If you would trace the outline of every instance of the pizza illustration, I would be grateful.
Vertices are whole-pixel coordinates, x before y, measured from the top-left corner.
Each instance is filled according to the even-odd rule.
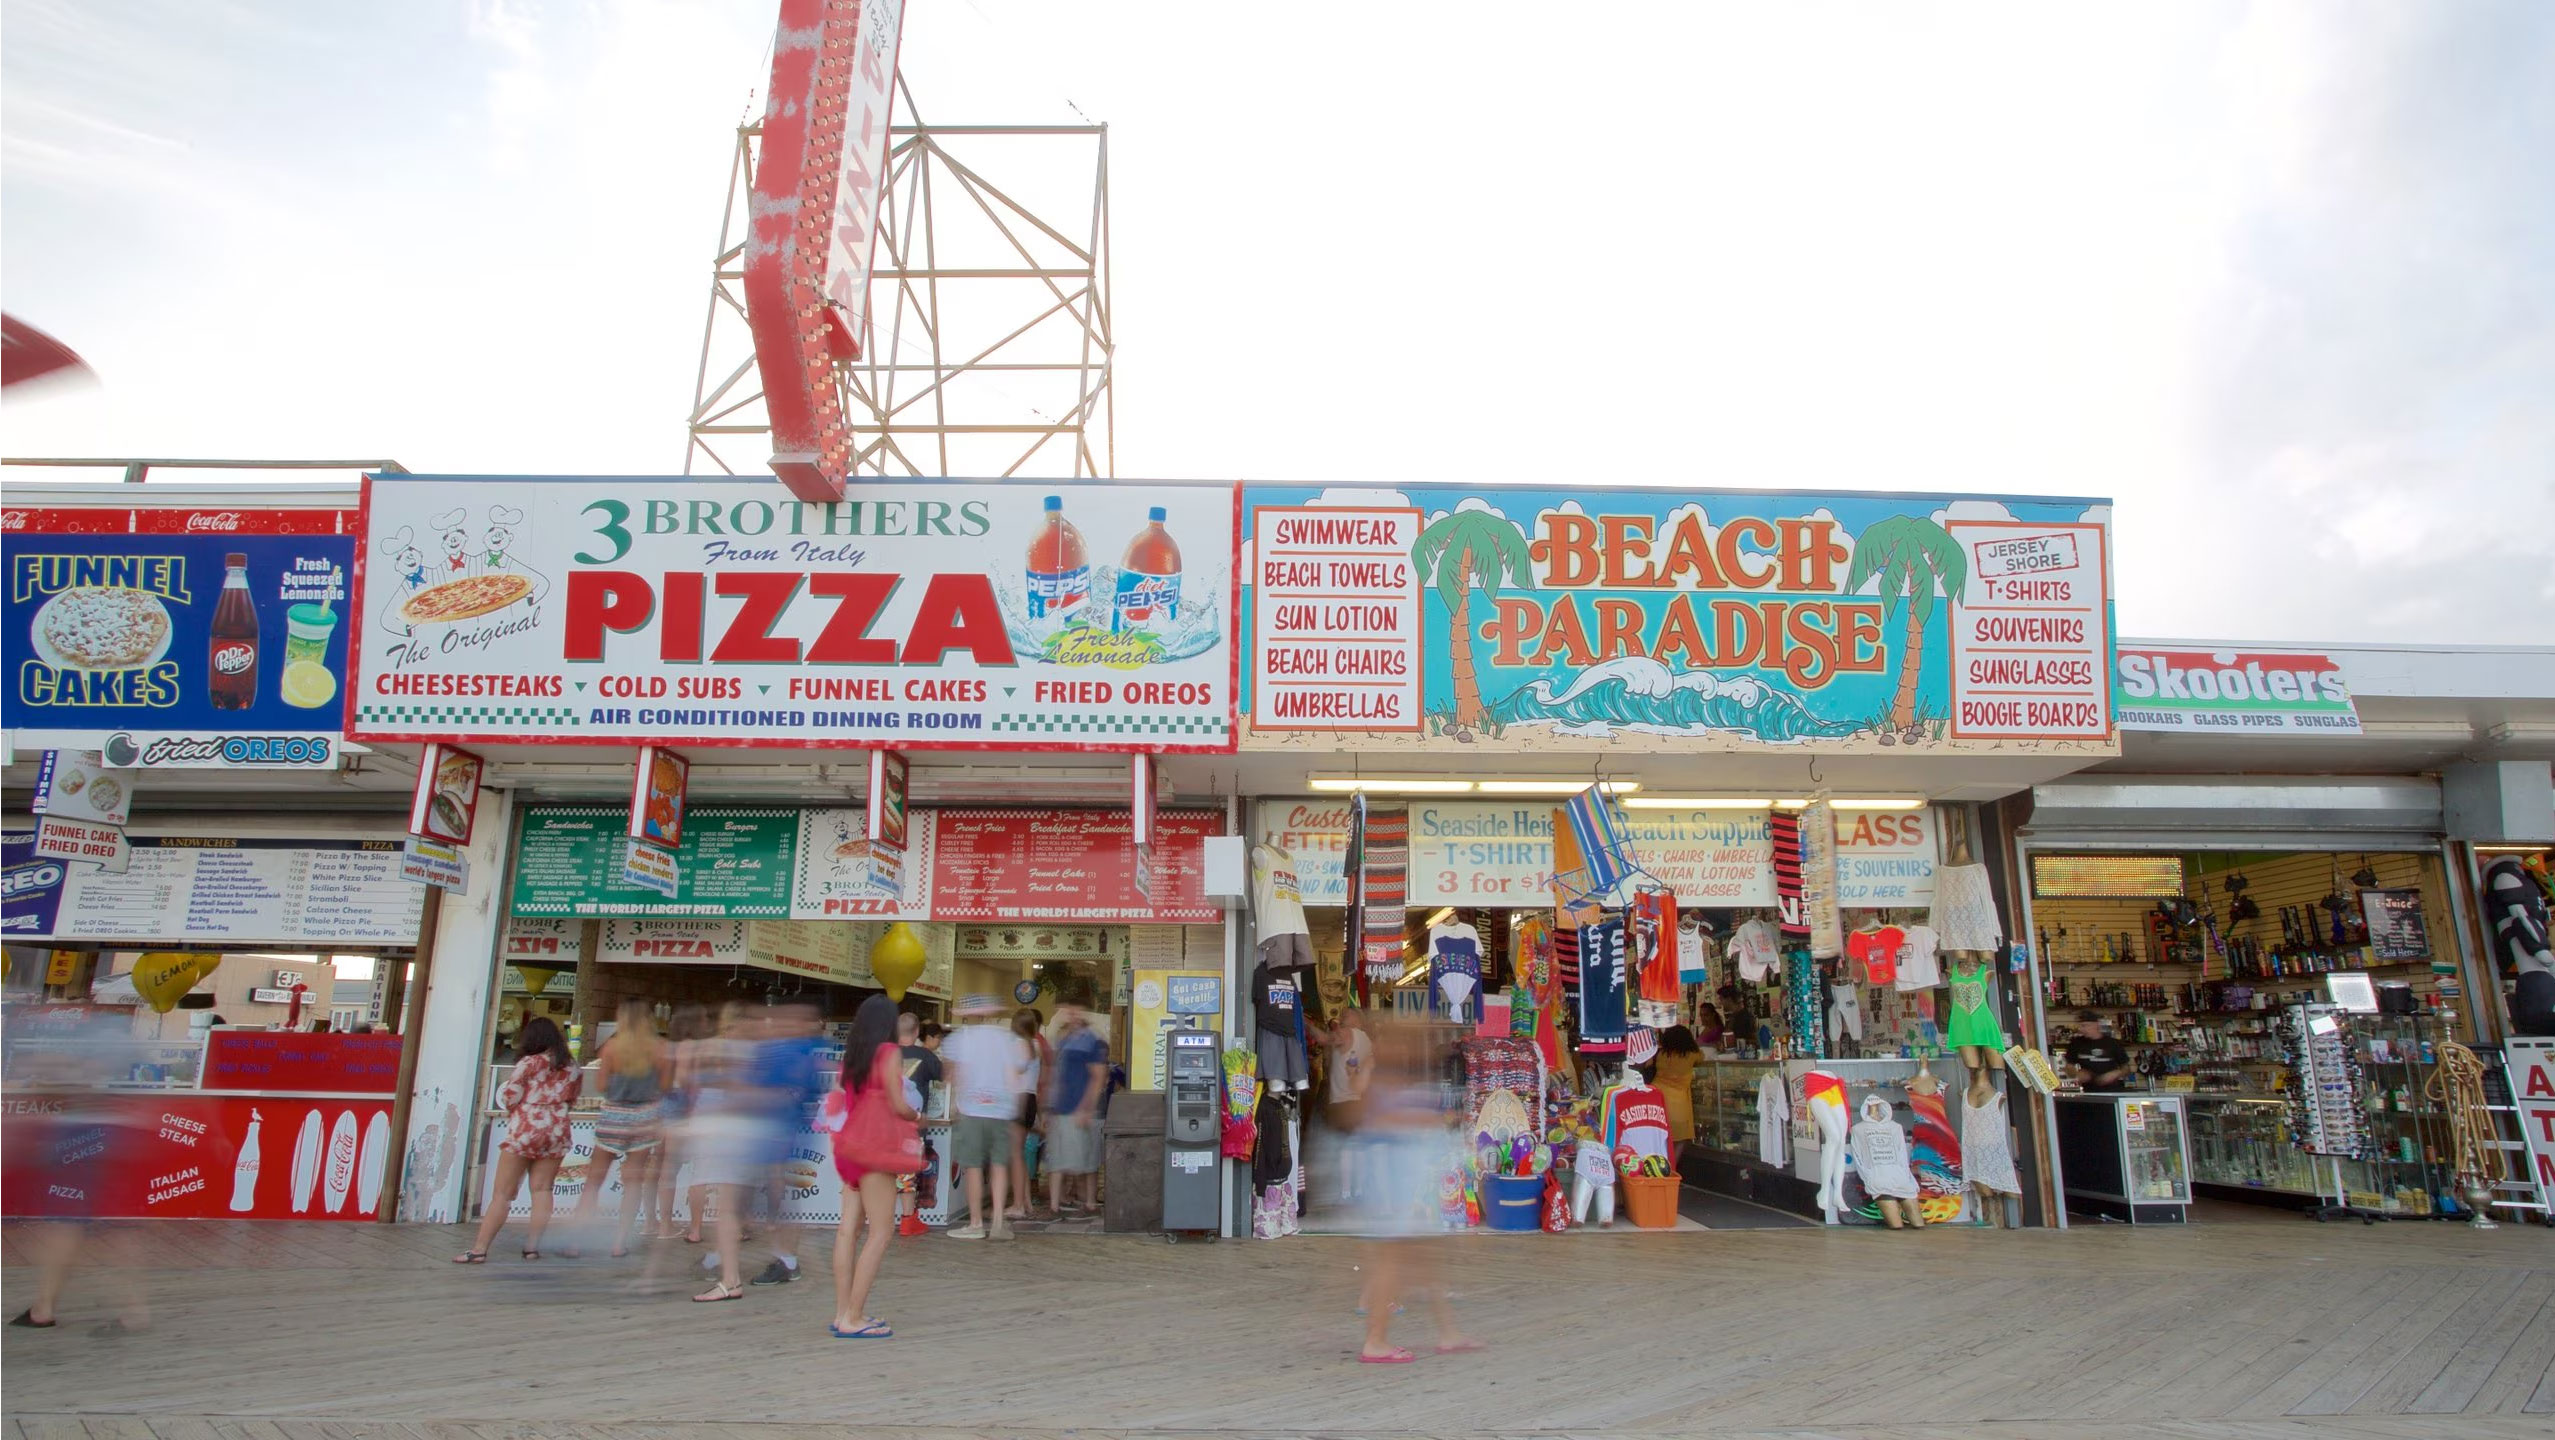
[[[400,616],[413,623],[451,622],[486,615],[525,598],[533,588],[532,578],[521,574],[502,572],[461,577],[427,588],[408,598],[400,607]]]
[[[130,670],[146,665],[165,652],[170,636],[170,618],[156,597],[139,589],[111,586],[83,586],[63,590],[46,602],[35,621],[37,637],[67,666],[96,671]]]

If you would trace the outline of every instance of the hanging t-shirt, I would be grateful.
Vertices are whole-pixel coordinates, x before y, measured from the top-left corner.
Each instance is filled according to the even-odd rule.
[[[1623,1048],[1627,1030],[1627,964],[1625,926],[1618,919],[1585,926],[1578,931],[1581,953],[1581,976],[1576,1027],[1581,1050],[1615,1053]]]
[[[1480,1013],[1478,1001],[1482,975],[1481,939],[1473,925],[1452,922],[1431,926],[1429,933],[1429,992],[1432,1011],[1440,1017],[1462,1023],[1478,1022]]]
[[[1929,990],[1943,983],[1937,959],[1938,940],[1936,932],[1929,926],[1917,925],[1905,928],[1905,943],[1898,956],[1895,988],[1901,992]]]
[[[1292,855],[1272,845],[1256,845],[1251,852],[1252,908],[1260,938],[1285,935],[1309,934]]]
[[[1895,983],[1899,953],[1905,942],[1905,932],[1896,926],[1882,926],[1851,932],[1844,938],[1846,957],[1857,969],[1857,978],[1863,983],[1874,985],[1891,985]]]
[[[1630,907],[1629,955],[1642,1024],[1662,1029],[1676,1023],[1676,1008],[1681,995],[1676,948],[1677,919],[1673,896],[1653,891],[1635,896]]]
[[[1684,984],[1709,984],[1714,945],[1712,938],[1697,919],[1690,916],[1681,919],[1678,926],[1677,963],[1677,979]]]
[[[1750,983],[1764,984],[1774,975],[1779,956],[1775,927],[1760,919],[1752,919],[1737,927],[1728,950],[1743,979]]]
[[[1607,1092],[1604,1104],[1604,1132],[1609,1152],[1618,1156],[1628,1148],[1637,1159],[1655,1157],[1673,1162],[1673,1136],[1664,1095],[1652,1085],[1618,1086]]]
[[[1792,1114],[1788,1088],[1780,1069],[1767,1072],[1760,1080],[1757,1093],[1758,1147],[1761,1162],[1773,1166],[1789,1165],[1788,1142]]]
[[[1255,1020],[1259,1028],[1287,1037],[1296,1036],[1302,998],[1295,981],[1293,971],[1274,971],[1265,961],[1254,965],[1252,980],[1252,992]]]

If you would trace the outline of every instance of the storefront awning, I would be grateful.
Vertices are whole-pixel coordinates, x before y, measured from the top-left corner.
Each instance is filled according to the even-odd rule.
[[[2442,830],[2442,800],[2437,781],[2418,777],[2268,777],[2253,779],[2214,777],[2074,778],[2035,786],[2025,834],[2038,841],[2096,836],[2122,843],[2202,843],[2211,832],[2239,837],[2247,844],[2294,847],[2436,845]]]

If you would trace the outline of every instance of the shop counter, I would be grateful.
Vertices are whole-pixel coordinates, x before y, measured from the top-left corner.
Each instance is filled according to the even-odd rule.
[[[2058,1146],[2070,1210],[2139,1223],[2183,1223],[2187,1218],[2191,1171],[2186,1145],[2186,1095],[2135,1092],[2060,1094],[2056,1098]]]
[[[8,1164],[0,1176],[0,1210],[13,1217],[358,1220],[375,1218],[391,1144],[388,1094],[262,1090],[11,1090],[6,1094]]]

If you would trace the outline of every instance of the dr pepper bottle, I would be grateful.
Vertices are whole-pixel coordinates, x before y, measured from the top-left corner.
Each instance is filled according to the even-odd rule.
[[[259,624],[248,587],[245,555],[234,553],[225,556],[226,573],[211,627],[209,649],[209,700],[215,710],[247,710],[254,704],[257,690],[257,666],[260,645]]]

